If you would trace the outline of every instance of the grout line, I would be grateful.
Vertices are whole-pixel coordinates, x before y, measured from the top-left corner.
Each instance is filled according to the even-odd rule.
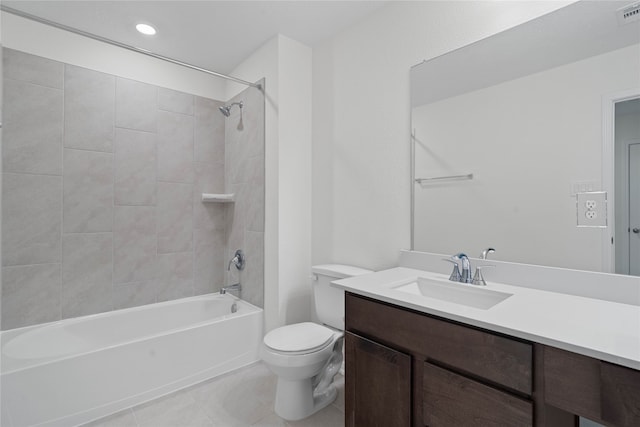
[[[123,126],[118,126],[114,124],[114,129],[127,130],[125,131],[137,132],[154,135],[157,135],[157,131],[152,131],[137,129],[129,127]]]
[[[116,186],[115,182],[116,178],[117,156],[117,147],[118,143],[117,138],[116,125],[117,91],[117,79],[114,75],[113,84],[114,95],[113,102],[113,108],[112,145],[113,158],[112,163],[112,204],[111,227],[112,231],[111,242],[111,302],[112,310],[115,310],[116,306],[116,289],[115,284],[116,280],[115,261],[115,235],[116,195]]]
[[[28,175],[32,176],[53,177],[58,177],[62,178],[63,177],[62,173],[60,174],[51,174],[41,173],[25,172],[21,172],[3,171],[3,175]]]
[[[160,112],[164,112],[176,114],[183,116],[190,117],[195,117],[195,112],[192,114],[175,111],[162,108],[158,105],[157,110]]]
[[[139,421],[138,421],[136,413],[134,409],[134,407],[130,408],[129,409],[134,419],[134,421],[136,425],[136,427],[139,427],[140,425]]]
[[[23,267],[32,267],[36,266],[53,265],[59,264],[62,265],[62,261],[57,261],[59,262],[50,262],[38,263],[24,264],[8,265],[4,265],[0,268],[4,269],[6,268]]]
[[[23,84],[35,86],[43,88],[61,91],[65,90],[64,89],[64,67],[63,70],[63,78],[62,87],[58,87],[50,86],[25,80],[8,77],[4,76],[2,80],[7,80]],[[67,64],[61,63],[65,66]]]
[[[114,150],[109,151],[93,149],[88,148],[78,147],[64,145],[62,146],[63,150],[70,150],[81,151],[98,153],[109,154],[114,154]]]
[[[60,207],[60,217],[61,221],[60,228],[60,276],[59,299],[59,319],[64,319],[64,314],[63,310],[64,304],[63,300],[64,298],[64,251],[65,217],[64,213],[65,189],[64,181],[65,150],[66,128],[66,81],[68,64],[63,63],[62,94],[62,119],[61,152],[60,157],[61,165],[61,192],[60,196],[61,200]]]

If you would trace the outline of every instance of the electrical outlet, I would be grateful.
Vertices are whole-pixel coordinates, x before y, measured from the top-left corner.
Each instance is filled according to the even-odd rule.
[[[577,227],[607,227],[607,192],[584,192],[576,194],[577,222]]]

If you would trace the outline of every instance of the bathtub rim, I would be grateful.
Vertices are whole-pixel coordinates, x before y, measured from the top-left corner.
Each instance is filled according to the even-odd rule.
[[[222,294],[216,292],[149,304],[70,318],[12,329],[0,332],[0,376],[16,373],[25,370],[39,367],[47,364],[126,345],[136,342],[149,340],[163,336],[173,334],[223,321],[229,319],[238,318],[263,313],[264,309],[229,294]],[[100,346],[87,350],[51,357],[31,359],[17,359],[4,354],[4,346],[17,337],[36,329],[53,327],[62,324],[80,323],[89,319],[107,317],[115,313],[126,312],[133,312],[152,309],[157,307],[174,305],[200,299],[223,299],[246,306],[249,310],[245,312],[240,311],[223,315],[204,321],[193,323],[182,327],[167,329],[159,333],[144,335],[134,339],[120,341],[114,344]],[[23,365],[5,370],[7,364],[4,360],[19,361],[30,360]]]

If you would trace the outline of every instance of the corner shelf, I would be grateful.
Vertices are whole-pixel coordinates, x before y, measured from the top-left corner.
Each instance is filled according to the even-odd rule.
[[[235,194],[233,193],[224,194],[202,193],[202,203],[233,203],[235,200]]]

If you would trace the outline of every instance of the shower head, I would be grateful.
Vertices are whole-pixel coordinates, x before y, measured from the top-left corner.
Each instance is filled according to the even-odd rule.
[[[238,105],[241,110],[243,107],[243,101],[239,101],[241,102],[234,102],[230,104],[218,107],[220,111],[225,117],[229,117],[231,113],[231,109],[234,105]]]
[[[229,117],[230,115],[230,106],[220,106],[219,109],[222,114],[226,117]]]

